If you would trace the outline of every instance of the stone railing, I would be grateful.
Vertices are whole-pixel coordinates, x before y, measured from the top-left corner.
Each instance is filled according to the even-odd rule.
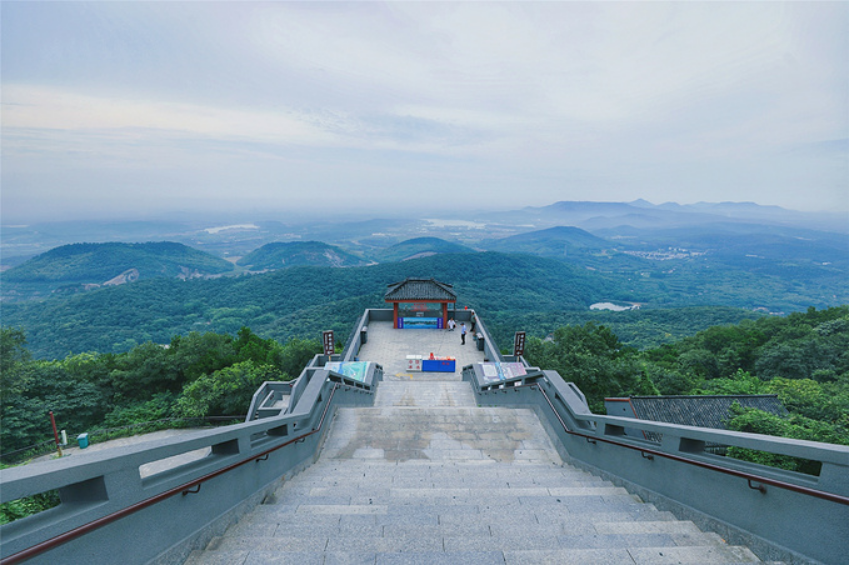
[[[499,381],[486,380],[481,365],[470,365],[463,368],[463,378],[471,383],[480,405],[534,406],[564,459],[621,485],[662,509],[673,510],[679,518],[694,520],[701,527],[715,531],[728,541],[747,545],[763,559],[797,562],[845,563],[849,550],[849,446],[844,446],[737,432],[677,425],[593,414],[575,384],[564,382],[558,373],[527,367],[527,375]],[[716,455],[706,450],[705,445],[720,445],[800,458],[822,463],[820,475],[812,476]],[[626,435],[625,429],[657,433],[663,439],[654,442]]]
[[[283,480],[313,462],[336,405],[371,405],[383,369],[377,364],[364,383],[332,372],[313,368],[299,397],[287,414],[130,446],[79,454],[69,457],[0,471],[0,502],[7,502],[58,489],[62,503],[56,507],[0,527],[2,563],[78,563],[111,565],[117,561],[133,564],[182,562],[192,549],[200,548],[279,487]]]
[[[291,397],[292,388],[297,381],[265,381],[254,394],[246,417],[247,422],[258,419],[280,415],[285,412],[289,405],[282,409],[278,407],[285,397]]]

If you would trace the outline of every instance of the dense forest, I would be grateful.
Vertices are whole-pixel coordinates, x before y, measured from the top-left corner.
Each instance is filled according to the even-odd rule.
[[[2,304],[3,325],[24,328],[33,357],[54,359],[81,352],[121,353],[147,341],[165,344],[174,336],[196,331],[234,334],[245,325],[261,336],[283,342],[292,337],[313,338],[326,329],[345,336],[365,307],[385,307],[383,296],[387,284],[412,276],[432,277],[455,285],[460,305],[477,309],[500,344],[508,342],[519,328],[543,338],[559,326],[595,320],[616,329],[621,341],[641,349],[667,343],[714,325],[726,324],[757,316],[751,308],[744,310],[743,305],[762,304],[763,297],[782,292],[804,303],[805,295],[793,294],[804,287],[789,289],[780,281],[741,273],[716,273],[709,277],[694,277],[689,283],[625,273],[612,276],[552,259],[490,252],[440,255],[402,262],[355,268],[296,267],[255,276],[189,281],[157,279],[41,301]],[[615,313],[589,311],[591,303],[613,300],[643,303],[641,310]]]
[[[733,325],[715,326],[682,340],[641,351],[624,345],[610,328],[591,321],[581,326],[566,326],[555,330],[551,339],[530,338],[526,356],[533,365],[558,371],[564,380],[574,382],[584,392],[593,412],[604,413],[603,399],[607,396],[709,394],[776,394],[790,414],[786,419],[753,409],[740,409],[727,424],[728,429],[840,444],[849,444],[849,305],[821,310],[812,309],[784,317],[765,317]],[[734,453],[740,457],[802,471],[810,471],[806,462],[754,453]]]
[[[284,344],[260,338],[244,327],[235,335],[194,332],[184,336],[174,336],[166,347],[149,342],[137,346],[125,353],[83,353],[52,361],[32,359],[26,346],[26,335],[20,330],[4,328],[0,334],[0,388],[2,392],[2,428],[0,436],[4,454],[34,445],[51,437],[51,427],[46,415],[52,410],[59,426],[72,434],[99,429],[109,429],[173,418],[186,419],[216,416],[243,416],[247,411],[252,395],[261,383],[268,380],[290,380],[298,376],[310,359],[322,350],[319,340],[293,339]]]
[[[527,311],[586,310],[592,302],[608,297],[619,298],[615,285],[599,280],[587,271],[555,261],[533,257],[484,253],[434,256],[407,262],[348,269],[321,267],[296,267],[255,276],[189,281],[158,279],[104,289],[65,298],[2,305],[4,326],[24,327],[32,354],[39,358],[64,358],[67,354],[85,352],[120,353],[147,341],[167,344],[173,335],[196,331],[234,334],[244,325],[263,337],[283,342],[292,337],[316,337],[325,329],[346,336],[355,320],[367,307],[385,307],[383,296],[387,285],[410,276],[426,276],[454,284],[463,304],[479,308],[482,314],[491,310],[518,312]]]
[[[473,249],[456,243],[433,237],[423,237],[406,240],[375,252],[370,253],[370,257],[379,262],[390,262],[405,261],[417,258],[438,254],[475,253]]]

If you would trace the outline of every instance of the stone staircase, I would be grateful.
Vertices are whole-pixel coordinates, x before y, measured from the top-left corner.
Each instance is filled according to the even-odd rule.
[[[526,564],[531,563],[584,564],[748,563],[760,561],[748,548],[728,545],[715,534],[701,532],[692,522],[681,521],[606,481],[562,462],[532,409],[477,408],[467,383],[438,381],[389,381],[381,383],[374,408],[339,409],[317,463],[285,483],[284,487],[202,550],[191,553],[186,565],[333,564]]]

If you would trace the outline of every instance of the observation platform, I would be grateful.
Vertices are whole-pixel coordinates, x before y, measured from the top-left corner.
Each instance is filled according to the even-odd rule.
[[[358,357],[361,361],[373,361],[379,363],[384,367],[384,381],[402,380],[422,381],[431,380],[442,381],[451,380],[460,381],[462,368],[467,365],[484,362],[485,357],[484,352],[477,349],[477,344],[471,332],[467,332],[465,345],[461,345],[460,326],[452,331],[445,329],[393,329],[391,322],[372,322],[368,325],[368,340],[360,349]],[[456,371],[451,373],[411,372],[407,370],[406,355],[429,356],[431,352],[436,357],[454,357],[456,361]]]

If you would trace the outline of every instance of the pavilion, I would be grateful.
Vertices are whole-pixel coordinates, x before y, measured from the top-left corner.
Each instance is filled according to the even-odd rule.
[[[448,320],[448,304],[456,305],[456,295],[452,285],[431,279],[408,278],[403,281],[389,284],[385,296],[385,302],[393,304],[393,327],[398,329],[409,328],[432,328],[441,329],[446,327]]]

